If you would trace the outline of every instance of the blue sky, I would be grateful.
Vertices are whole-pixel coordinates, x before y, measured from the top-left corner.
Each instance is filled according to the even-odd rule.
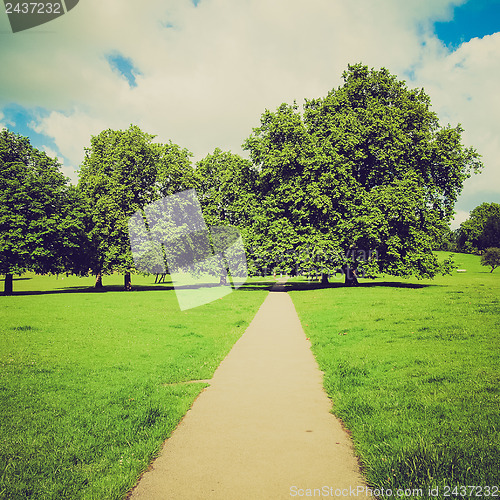
[[[453,19],[445,22],[436,22],[434,25],[435,32],[439,39],[443,41],[449,48],[453,50],[459,47],[462,43],[467,42],[476,37],[480,38],[500,31],[500,0],[470,0],[465,3],[454,8],[453,13]]]
[[[74,181],[91,136],[107,128],[123,129],[134,123],[164,142],[171,140],[193,152],[195,162],[218,147],[245,155],[240,147],[266,108],[275,109],[280,103],[324,96],[332,88],[341,84],[341,75],[349,63],[361,62],[375,68],[385,67],[408,83],[408,87],[423,87],[430,96],[434,108],[443,123],[464,125],[464,144],[475,146],[483,156],[484,173],[467,181],[457,205],[456,227],[478,203],[500,201],[500,100],[496,86],[500,78],[500,0],[377,0],[310,0],[306,9],[302,0],[150,0],[147,5],[130,0],[85,0],[65,15],[45,25],[12,35],[5,12],[0,17],[0,125],[29,137],[34,145],[63,161],[63,172]]]
[[[134,65],[132,60],[126,57],[119,53],[115,53],[107,56],[107,59],[111,67],[119,73],[128,83],[130,87],[137,87],[136,76],[140,73]]]

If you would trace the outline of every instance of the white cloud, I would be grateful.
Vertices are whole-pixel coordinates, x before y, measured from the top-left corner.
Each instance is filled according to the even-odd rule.
[[[431,96],[434,108],[445,122],[462,123],[466,129],[464,140],[482,152],[486,167],[483,175],[467,182],[467,190],[500,189],[498,181],[500,150],[498,125],[496,121],[500,108],[496,87],[500,74],[499,68],[500,34],[470,41],[451,54],[432,33],[431,21],[451,19],[454,6],[466,0],[310,0],[248,0],[241,2],[226,0],[202,0],[196,8],[187,0],[150,0],[147,5],[129,0],[85,0],[66,15],[42,27],[12,38],[0,50],[2,66],[10,69],[0,74],[0,103],[15,102],[24,106],[39,106],[52,110],[49,116],[40,120],[37,130],[51,136],[69,165],[77,167],[83,159],[83,148],[89,145],[90,136],[106,128],[126,128],[133,122],[162,141],[171,140],[193,151],[197,160],[218,147],[241,153],[240,145],[257,125],[264,108],[275,108],[281,103],[323,96],[332,88],[341,84],[341,75],[349,63],[363,62],[371,67],[385,67],[403,79],[412,70],[416,78],[408,86],[423,86]],[[130,58],[141,73],[134,89],[107,64],[106,55],[117,52]]]
[[[43,151],[51,158],[58,158],[58,154],[54,149],[49,146],[45,145],[43,145],[41,149]]]
[[[53,111],[48,117],[41,119],[38,125],[34,127],[35,131],[54,138],[57,148],[75,169],[80,165],[84,157],[84,147],[90,147],[90,139],[92,135],[96,135],[103,130],[109,128],[122,128],[123,123],[117,123],[115,119],[112,124],[104,118],[96,117],[92,117],[78,110],[72,110],[69,114]]]
[[[47,145],[43,145],[41,149],[51,158],[57,159],[61,165],[60,170],[64,176],[69,178],[71,183],[76,184],[78,179],[76,172],[74,168],[65,166],[63,157],[61,158],[59,153],[55,150]]]
[[[428,54],[416,73],[418,81],[430,95],[435,108],[443,123],[450,122],[453,126],[460,122],[465,129],[463,137],[466,144],[474,146],[482,156],[482,160],[485,166],[483,173],[470,179],[466,184],[466,191],[489,191],[500,188],[500,124],[498,118],[500,111],[500,97],[497,90],[497,83],[500,79],[500,32],[480,39],[476,38],[463,44],[454,52],[447,51],[435,54]]]
[[[457,210],[455,216],[450,225],[452,230],[458,229],[463,222],[469,218],[469,212],[462,210]]]

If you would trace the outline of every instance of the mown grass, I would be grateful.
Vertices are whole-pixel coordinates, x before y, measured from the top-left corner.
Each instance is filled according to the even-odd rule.
[[[186,381],[208,379],[250,322],[264,299],[270,284],[251,281],[239,290],[209,304],[181,312],[169,284],[154,286],[152,277],[134,277],[134,285],[138,291],[121,292],[121,276],[105,277],[106,292],[94,292],[91,278],[35,276],[29,275],[14,281],[15,296],[0,298],[0,498],[67,499],[120,499],[132,487],[200,392],[207,385],[203,383],[182,384]]]
[[[405,280],[383,277],[373,280],[361,280],[361,286],[352,288],[334,282],[328,289],[309,283],[296,283],[291,295],[320,367],[324,372],[324,385],[333,402],[333,412],[341,418],[350,431],[369,482],[374,488],[405,489],[423,489],[425,497],[429,488],[439,486],[442,498],[445,485],[499,485],[500,443],[499,393],[500,371],[500,273],[491,273],[479,264],[479,257],[457,253],[454,259],[459,268],[468,271],[429,280]]]

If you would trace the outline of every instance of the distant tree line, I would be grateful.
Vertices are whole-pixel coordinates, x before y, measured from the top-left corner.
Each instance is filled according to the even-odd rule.
[[[494,203],[483,203],[471,211],[468,219],[461,224],[459,228],[453,231],[447,228],[438,236],[435,247],[439,250],[451,251],[476,254],[481,255],[489,248],[500,248],[500,204]]]
[[[102,287],[104,274],[123,272],[125,289],[131,289],[131,275],[136,272],[130,248],[127,223],[131,215],[158,199],[183,190],[195,188],[208,226],[237,225],[245,243],[250,273],[273,271],[321,276],[323,281],[340,269],[349,285],[361,274],[383,272],[398,276],[432,277],[450,268],[438,262],[432,251],[437,244],[444,244],[456,201],[466,179],[483,168],[478,152],[461,144],[462,127],[441,126],[423,89],[410,89],[385,69],[374,70],[357,63],[343,73],[344,84],[323,98],[306,100],[302,113],[296,104],[282,104],[274,111],[267,110],[243,146],[251,159],[217,149],[193,166],[190,152],[171,142],[163,144],[154,141],[154,136],[133,125],[126,130],[105,130],[93,137],[80,166],[78,186],[70,186],[60,171],[58,162],[31,146],[29,140],[5,129],[0,132],[0,273],[5,275],[5,293],[12,293],[12,276],[29,270],[39,273],[94,274],[97,287]],[[478,250],[498,228],[497,219],[486,220],[479,237],[472,226],[464,226],[464,249]]]
[[[494,203],[483,203],[471,211],[469,219],[462,223],[457,233],[457,248],[464,252],[480,254],[490,247],[500,247],[500,204]]]

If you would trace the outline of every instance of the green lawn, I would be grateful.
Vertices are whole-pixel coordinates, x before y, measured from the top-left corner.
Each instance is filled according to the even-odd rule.
[[[359,287],[342,287],[339,280],[327,289],[316,284],[296,283],[290,293],[321,369],[325,372],[324,385],[333,402],[333,410],[350,431],[370,484],[378,488],[422,488],[426,496],[429,487],[440,486],[442,499],[445,485],[491,486],[500,484],[500,446],[499,390],[500,372],[500,272],[489,273],[489,268],[480,266],[478,256],[455,254],[454,261],[464,272],[429,280],[402,280],[389,277],[362,280]]]
[[[170,285],[154,285],[151,277],[132,277],[136,291],[121,292],[122,276],[104,277],[105,293],[94,292],[92,278],[84,278],[29,275],[14,281],[14,296],[0,298],[0,498],[19,499],[120,499],[135,482],[206,384],[202,383],[185,384],[181,382],[209,378],[252,319],[266,295],[269,284],[251,280],[239,290],[209,304],[181,312]]]
[[[252,319],[271,285],[252,280],[239,291],[206,305],[180,312],[170,284],[154,285],[151,277],[133,277],[135,292],[121,292],[121,276],[105,277],[106,292],[94,292],[91,278],[28,276],[15,280],[13,297],[0,297],[0,498],[71,499],[121,499],[147,466],[205,384],[182,381],[208,379]],[[388,277],[361,281],[361,287],[345,288],[338,279],[327,289],[315,283],[296,282],[290,293],[325,377],[325,386],[334,403],[334,410],[350,431],[372,488],[427,488],[437,485],[499,485],[499,392],[500,272],[479,266],[479,257],[456,254],[457,267],[468,271],[430,280],[401,280]]]

